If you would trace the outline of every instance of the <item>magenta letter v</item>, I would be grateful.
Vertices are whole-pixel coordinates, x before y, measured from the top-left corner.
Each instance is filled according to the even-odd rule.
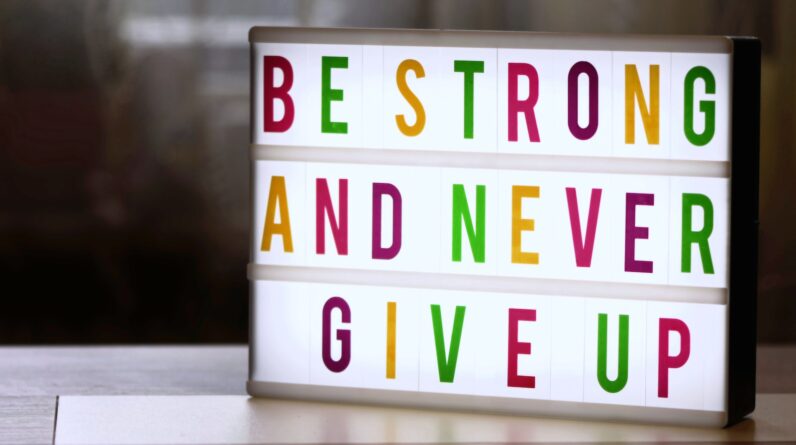
[[[566,190],[571,226],[576,263],[578,267],[590,267],[592,256],[602,189],[596,188],[592,189],[591,194],[591,198],[586,226],[586,235],[584,240],[581,228],[576,191],[574,187],[567,187]]]

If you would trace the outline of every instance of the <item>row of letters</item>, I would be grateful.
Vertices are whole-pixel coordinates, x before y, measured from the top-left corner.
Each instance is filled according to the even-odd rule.
[[[253,379],[259,381],[507,397],[720,411],[724,410],[726,306],[703,304],[531,295],[292,282],[253,281],[252,311],[257,322],[253,329]]]
[[[727,288],[729,180],[718,178],[498,170],[267,161],[255,161],[252,259],[255,264],[345,268],[642,283],[721,288]]]
[[[253,110],[252,141],[256,144],[434,150],[727,161],[729,157],[730,55],[718,54],[520,49],[283,44],[257,43],[253,51]]]

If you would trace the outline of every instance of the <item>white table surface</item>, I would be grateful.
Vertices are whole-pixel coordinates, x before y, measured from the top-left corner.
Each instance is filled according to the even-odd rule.
[[[255,399],[244,396],[62,396],[59,400],[55,444],[205,444],[368,443],[524,443],[669,442],[796,442],[796,394],[763,394],[758,397],[758,408],[753,418],[729,429],[677,427],[535,418],[527,417],[336,404],[312,402]]]

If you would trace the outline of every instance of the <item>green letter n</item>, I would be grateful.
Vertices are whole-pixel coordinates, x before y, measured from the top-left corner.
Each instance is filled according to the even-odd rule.
[[[485,259],[485,185],[476,185],[476,220],[474,228],[463,184],[453,184],[452,211],[452,260],[460,263],[462,254],[462,223],[465,225],[474,260],[477,263],[484,263]]]

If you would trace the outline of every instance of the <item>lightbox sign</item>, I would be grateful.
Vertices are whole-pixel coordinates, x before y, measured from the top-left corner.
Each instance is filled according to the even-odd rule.
[[[254,28],[251,32],[252,159],[251,344],[249,392],[254,395],[385,403],[534,414],[718,425],[733,423],[753,410],[754,400],[759,47],[756,40],[718,37],[622,37],[480,32],[396,31]]]

